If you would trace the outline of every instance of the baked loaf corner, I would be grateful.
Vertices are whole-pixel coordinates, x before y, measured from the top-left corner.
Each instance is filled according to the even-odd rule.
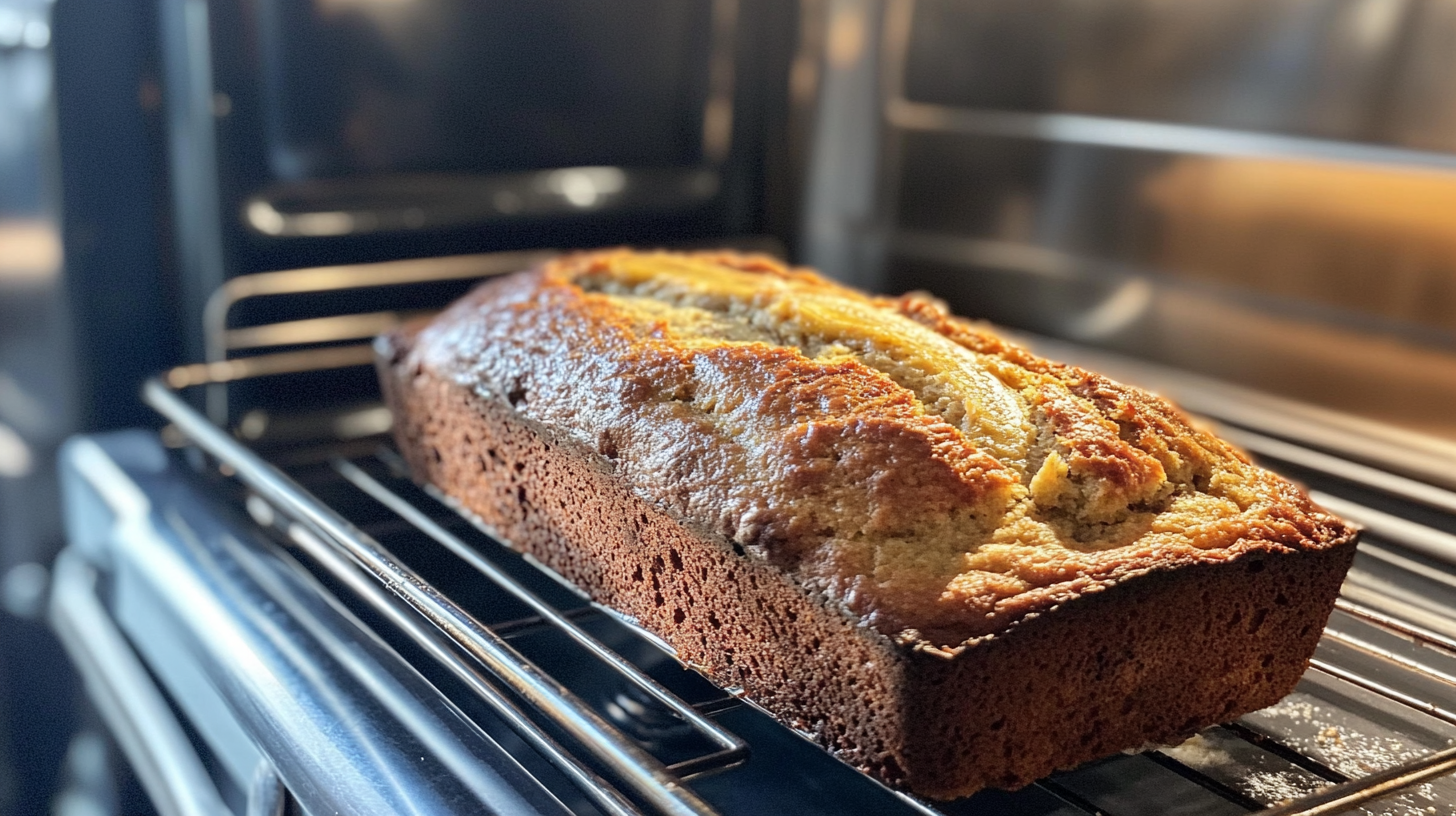
[[[1241,452],[1192,425],[1166,401],[1083,370],[1043,360],[921,297],[873,298],[761,257],[614,251],[570,255],[480,287],[429,324],[382,338],[379,369],[399,445],[417,477],[440,487],[525,551],[667,640],[684,660],[724,685],[740,685],[751,698],[861,768],[923,795],[950,799],[988,786],[1013,787],[1105,753],[1168,740],[1275,702],[1294,688],[1313,650],[1354,553],[1355,529],[1321,510],[1290,483],[1251,464]]]

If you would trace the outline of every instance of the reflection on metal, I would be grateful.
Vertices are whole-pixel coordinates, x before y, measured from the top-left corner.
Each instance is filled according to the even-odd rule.
[[[254,57],[262,82],[255,104],[268,129],[264,148],[268,169],[259,175],[279,181],[420,173],[494,174],[623,160],[641,167],[721,166],[731,152],[740,37],[740,0],[644,0],[606,5],[557,2],[511,5],[387,0],[325,0],[298,6],[243,8],[243,21],[264,46]],[[360,224],[358,216],[368,208],[318,207],[313,212],[350,214],[359,230],[403,228],[401,224]],[[430,222],[438,202],[427,197],[418,203],[423,220]],[[757,77],[756,65],[741,73]]]
[[[103,618],[115,620],[218,761],[218,767],[245,791],[262,755],[268,757],[305,813],[456,813],[565,814],[564,808],[502,749],[378,638],[372,636],[295,563],[250,531],[218,518],[149,432],[135,431],[74,440],[63,457],[74,543],[96,569],[104,569],[109,590]],[[114,525],[94,497],[98,491],[123,494],[133,490],[158,501],[114,502]],[[95,659],[100,648],[88,630],[67,645],[79,663]],[[126,696],[126,712],[149,716]],[[226,813],[216,807],[195,812]]]
[[[910,101],[902,98],[887,100],[886,117],[894,126],[911,130],[1044,141],[1144,151],[1249,158],[1275,158],[1362,164],[1383,164],[1456,171],[1456,156],[1447,153],[1203,126],[1132,120],[1065,113],[1037,113],[968,109]]]
[[[702,143],[703,154],[709,163],[717,165],[725,161],[731,149],[734,117],[734,94],[737,33],[739,26],[739,0],[712,0],[711,56],[709,62],[709,91],[703,112]]]
[[[1347,581],[1335,603],[1335,609],[1365,619],[1381,627],[1456,654],[1456,637],[1423,624],[1420,618],[1431,618],[1431,611],[1420,611],[1415,619],[1409,619],[1405,612],[1412,608],[1399,609],[1399,616],[1391,615],[1368,606],[1350,592],[1350,581]],[[1401,568],[1422,577],[1432,578],[1456,588],[1449,573],[1438,573],[1431,568],[1372,545],[1365,545],[1360,548],[1360,555],[1372,555],[1382,561],[1388,558]],[[1394,598],[1399,606],[1399,587],[1389,587],[1381,594],[1387,596],[1375,601],[1383,606]],[[1453,620],[1440,615],[1439,628],[1453,629]],[[1356,570],[1351,576],[1359,576],[1364,570]]]
[[[543,175],[544,189],[559,196],[569,204],[579,209],[592,209],[602,205],[613,196],[623,191],[627,184],[627,174],[618,167],[581,167],[549,171]]]
[[[1456,686],[1456,676],[1431,667],[1405,656],[1371,643],[1357,636],[1335,629],[1327,627],[1324,636],[1335,641],[1439,682],[1451,686]],[[1456,712],[1433,703],[1428,713],[1434,712],[1447,721],[1456,724]],[[1449,642],[1449,638],[1442,641]]]
[[[18,9],[7,6],[0,9],[0,48],[12,48],[20,45],[23,39],[27,21]]]
[[[924,231],[902,230],[894,235],[891,251],[894,258],[1013,271],[1063,282],[1088,282],[1099,285],[1102,290],[1096,300],[1081,305],[1077,313],[1067,318],[1062,327],[1068,337],[1085,342],[1093,342],[1115,336],[1142,320],[1153,303],[1154,286],[1147,278],[1112,265],[1088,263],[1086,259],[1060,251],[1018,242],[973,239]]]
[[[96,706],[157,810],[164,816],[209,816],[228,812],[210,777],[167,703],[95,594],[96,573],[78,554],[67,549],[57,559],[49,613],[50,622],[85,682],[89,698]]]
[[[1374,535],[1447,564],[1456,565],[1456,536],[1449,533],[1371,508],[1319,491],[1311,491],[1310,497],[1328,509],[1361,525]]]
[[[36,4],[33,9],[12,6],[0,7],[0,52],[7,49],[24,48],[38,50],[45,49],[51,42],[51,28],[47,19],[48,9],[45,4]]]
[[[805,199],[803,256],[809,264],[845,282],[871,289],[880,289],[885,236],[880,227],[886,195],[878,168],[882,158],[879,54],[881,5],[871,0],[824,0],[819,16],[827,27],[821,38],[834,55],[816,55],[821,72],[818,77],[819,102],[811,128]],[[837,47],[830,42],[835,35],[840,38]]]
[[[608,816],[637,816],[641,812],[597,774],[577,760],[540,727],[485,675],[460,661],[442,633],[395,602],[392,595],[364,574],[350,565],[345,558],[298,524],[292,524],[287,528],[290,539],[305,551],[313,554],[340,580],[412,639],[433,658],[448,668],[525,739],[593,800]]]
[[[333,429],[335,436],[343,440],[359,439],[386,433],[391,429],[393,419],[390,410],[383,406],[374,406],[342,414],[334,420]]]
[[[255,194],[244,203],[241,214],[243,222],[260,234],[279,238],[348,236],[382,232],[437,229],[495,222],[508,218],[550,216],[582,211],[607,210],[629,212],[687,209],[713,199],[720,187],[719,171],[711,167],[675,169],[590,166],[493,175],[410,175],[312,180],[277,184]],[[731,129],[731,98],[723,101],[725,113],[713,113],[717,126]],[[714,149],[727,150],[726,142]]]
[[[1449,128],[1439,136],[1428,125],[1442,114],[1420,108],[1445,108],[1455,98],[1449,40],[1456,23],[1448,3],[1413,0],[1264,0],[1215,0],[1194,5],[1126,0],[1090,4],[1073,0],[1050,0],[1032,5],[1003,0],[967,4],[956,0],[917,0],[905,96],[911,100],[981,110],[1050,111],[1153,122],[1176,122],[1222,128],[1449,150],[1456,144]]]
[[[170,369],[165,376],[170,387],[179,388],[202,383],[214,384],[267,375],[292,373],[344,366],[373,364],[374,356],[372,344],[355,345],[270,354],[213,363],[194,364]]]
[[[223,255],[222,220],[215,119],[213,109],[214,82],[209,4],[204,0],[162,0],[158,16],[162,23],[161,49],[163,58],[172,199],[182,325],[196,325],[204,311],[207,298],[222,284],[227,276]],[[203,354],[194,332],[183,332],[185,359],[198,359]]]
[[[1137,277],[1121,282],[1108,297],[1068,321],[1066,328],[1068,336],[1079,341],[1092,342],[1116,336],[1133,326],[1148,312],[1154,297],[1154,286],[1147,278]]]
[[[233,350],[355,340],[388,330],[404,316],[390,312],[333,316],[233,329],[229,327],[229,314],[237,303],[252,298],[481,278],[523,270],[555,254],[549,250],[531,250],[297,269],[234,277],[212,294],[203,313],[204,343],[207,363],[175,369],[167,375],[175,388],[198,380],[212,383],[207,394],[208,414],[219,422],[226,422],[227,410],[226,382],[266,371],[307,370],[309,355],[291,356],[286,353],[235,361],[241,368],[225,361]],[[361,365],[371,362],[368,346],[348,346],[328,350],[337,365]],[[303,369],[289,367],[303,364]]]
[[[825,52],[829,66],[835,70],[846,70],[865,57],[865,49],[870,36],[867,9],[838,3],[829,19],[827,30]]]
[[[232,278],[209,297],[204,320],[208,361],[222,361],[232,347],[229,343],[228,314],[235,304],[247,298],[485,277],[525,269],[555,253],[549,251],[522,251],[310,268],[261,273]]]
[[[1342,598],[1373,608],[1377,607],[1431,631],[1452,635],[1456,635],[1456,626],[1452,625],[1449,608],[1432,610],[1406,600],[1420,601],[1421,597],[1404,594],[1405,588],[1398,583],[1370,579],[1351,573],[1360,580],[1347,580],[1342,589]],[[1362,548],[1362,553],[1369,549]]]
[[[0,421],[8,422],[22,432],[36,436],[52,432],[56,421],[40,398],[28,390],[15,378],[4,371],[0,371]]]
[[[396,327],[415,315],[393,312],[376,312],[372,313],[315,318],[227,330],[225,337],[226,348],[236,350],[278,346],[307,344],[371,338]]]
[[[953,235],[913,230],[901,230],[895,234],[892,249],[897,256],[948,264],[962,264],[1014,270],[1041,277],[1060,280],[1082,280],[1094,275],[1096,270],[1082,259],[1057,250],[1022,243],[968,238]]]
[[[354,213],[341,211],[321,211],[297,213],[286,216],[275,209],[269,201],[262,199],[253,199],[246,206],[246,218],[248,223],[261,233],[272,236],[297,236],[306,237],[339,236],[373,232],[379,228],[379,216],[371,212]]]
[[[1317,471],[1445,512],[1456,515],[1456,493],[1416,480],[1238,428],[1224,426],[1219,429],[1219,436],[1238,445],[1264,459]]]
[[[287,803],[287,791],[272,764],[266,758],[259,762],[248,790],[244,816],[284,816]]]
[[[1143,181],[1143,204],[1160,225],[1149,245],[1151,261],[1175,275],[1206,280],[1456,332],[1456,172],[1369,166],[1342,166],[1306,161],[1235,160],[1182,157]],[[1456,156],[1446,156],[1453,168]]]
[[[1451,748],[1390,770],[1376,773],[1368,777],[1334,786],[1309,796],[1299,802],[1262,811],[1265,816],[1332,816],[1349,812],[1356,806],[1440,777],[1456,772],[1456,748]]]
[[[6,424],[0,421],[0,478],[8,478],[17,479],[29,475],[34,465],[34,457],[29,446],[22,437]]]
[[[805,158],[802,146],[817,100],[822,72],[820,64],[827,28],[823,21],[828,0],[799,0],[798,7],[799,23],[798,40],[790,67],[789,82],[790,112],[790,138],[794,145],[789,152],[797,159]]]

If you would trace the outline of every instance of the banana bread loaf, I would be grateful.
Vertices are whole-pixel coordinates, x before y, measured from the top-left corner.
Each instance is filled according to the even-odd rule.
[[[380,373],[399,445],[416,476],[456,498],[510,542],[670,642],[681,659],[723,685],[740,685],[749,697],[861,769],[926,796],[949,799],[989,786],[1018,787],[1056,770],[1118,750],[1166,741],[1273,703],[1293,689],[1315,647],[1353,553],[1356,531],[1156,397],[1074,367],[1048,362],[916,296],[877,299],[761,257],[619,251],[564,256],[525,273],[487,282],[430,323],[380,338]]]

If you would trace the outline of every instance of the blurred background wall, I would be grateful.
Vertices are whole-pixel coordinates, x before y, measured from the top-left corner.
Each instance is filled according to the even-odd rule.
[[[46,801],[54,786],[71,729],[67,720],[77,707],[62,657],[38,619],[47,575],[46,566],[61,540],[54,458],[57,444],[75,427],[70,322],[63,291],[50,7],[42,2],[8,0],[0,4],[0,812],[25,812]]]
[[[80,690],[42,616],[50,560],[63,542],[54,455],[64,437],[81,429],[118,427],[143,421],[141,408],[131,397],[139,373],[171,361],[176,332],[155,305],[161,297],[161,213],[153,204],[165,181],[157,172],[156,104],[146,95],[156,40],[154,11],[144,2],[0,0],[0,813],[83,813],[118,806],[102,738],[85,712]]]

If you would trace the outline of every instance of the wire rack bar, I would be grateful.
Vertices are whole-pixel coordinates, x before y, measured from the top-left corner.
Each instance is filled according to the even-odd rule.
[[[614,790],[608,782],[575,760],[565,749],[538,726],[485,675],[459,660],[451,659],[453,653],[438,631],[428,626],[417,616],[405,613],[389,596],[385,590],[346,561],[335,549],[302,528],[290,528],[289,538],[388,620],[403,631],[428,654],[446,667],[480,697],[519,734],[590,797],[609,816],[635,816],[641,811]]]
[[[332,465],[347,481],[406,520],[485,576],[503,590],[527,606],[545,621],[566,635],[631,683],[645,692],[719,747],[716,753],[673,764],[668,769],[681,775],[699,773],[745,759],[748,753],[747,743],[700,713],[598,640],[570,619],[409,502],[350,461],[334,458]]]
[[[1378,626],[1409,637],[1428,646],[1434,646],[1456,654],[1456,640],[1439,632],[1402,620],[1341,597],[1336,602],[1336,608],[1345,613]]]
[[[454,644],[574,738],[656,811],[674,816],[704,816],[715,812],[671,771],[574,696],[569,690],[521,656],[506,642],[401,563],[379,545],[191,407],[158,378],[145,383],[142,397],[199,447],[228,464],[245,483],[273,502],[393,594],[390,604],[403,603],[443,632]],[[452,652],[441,656],[450,666],[465,659]]]
[[[1408,763],[1388,769],[1354,781],[1333,786],[1302,798],[1299,801],[1261,811],[1261,816],[1331,816],[1349,811],[1353,807],[1396,793],[1408,787],[1456,772],[1456,748],[1449,748]]]

